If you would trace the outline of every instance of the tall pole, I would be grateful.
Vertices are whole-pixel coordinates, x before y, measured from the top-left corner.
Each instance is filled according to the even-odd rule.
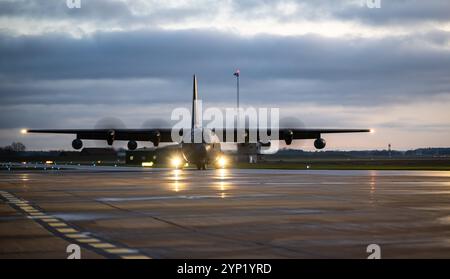
[[[239,83],[240,71],[238,68],[234,73],[233,75],[237,78],[236,82],[237,80],[237,108],[239,111]]]
[[[239,111],[239,73],[237,76],[237,108]]]
[[[236,90],[237,98],[236,102],[237,106],[237,110],[236,125],[238,125],[240,119],[239,106],[240,108],[239,99],[239,85],[240,71],[238,68],[234,73],[233,75],[236,77],[236,86],[237,84]]]

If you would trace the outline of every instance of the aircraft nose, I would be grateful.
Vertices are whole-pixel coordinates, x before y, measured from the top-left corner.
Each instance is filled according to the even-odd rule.
[[[206,146],[203,144],[197,144],[195,148],[197,153],[201,154],[205,154],[207,153]]]

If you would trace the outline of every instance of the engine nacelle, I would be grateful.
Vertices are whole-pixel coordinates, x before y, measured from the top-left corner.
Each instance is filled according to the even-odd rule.
[[[110,144],[110,147],[113,143],[115,139],[115,131],[113,130],[109,130],[107,136],[107,142],[109,146]]]
[[[82,148],[83,146],[82,140],[78,139],[74,139],[72,142],[72,147],[76,150],[78,150]]]
[[[287,130],[289,131],[284,132],[284,138],[286,145],[290,145],[292,143],[293,139],[293,131],[291,130]]]
[[[326,143],[325,139],[321,138],[319,138],[315,140],[314,143],[314,147],[317,149],[321,149],[325,148],[326,144]]]
[[[160,132],[158,130],[154,135],[151,141],[152,141],[152,142],[155,147],[158,147],[160,142],[161,136]]]
[[[130,140],[127,145],[127,146],[129,150],[133,150],[137,149],[137,142],[133,140]]]

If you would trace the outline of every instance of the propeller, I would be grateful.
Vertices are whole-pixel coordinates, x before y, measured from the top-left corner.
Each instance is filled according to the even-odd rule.
[[[281,128],[305,128],[305,125],[303,121],[296,117],[284,117],[280,119],[279,126]]]
[[[95,126],[95,129],[124,129],[127,127],[126,126],[123,121],[117,118],[113,117],[104,117],[106,118],[102,118],[96,122]]]
[[[96,129],[108,129],[112,130],[119,129],[123,129],[127,128],[123,121],[117,118],[113,117],[105,117],[97,121],[94,127]],[[105,143],[101,141],[94,141],[93,145],[96,147],[100,147],[104,148],[105,147]],[[114,141],[113,144],[114,147],[117,147],[118,142]],[[123,142],[122,144],[118,144],[122,147],[124,146]]]
[[[290,117],[282,117],[280,120],[279,127],[281,128],[285,128],[298,129],[305,128],[305,125],[303,121],[296,117]],[[305,141],[299,140],[301,141],[294,141],[293,144],[288,147],[289,148],[302,148],[306,145]],[[287,147],[284,142],[285,141],[280,141],[280,147]]]
[[[164,119],[160,118],[155,118],[153,119],[149,119],[143,122],[142,126],[141,127],[145,129],[150,129],[167,128],[171,128],[173,125],[168,121]]]

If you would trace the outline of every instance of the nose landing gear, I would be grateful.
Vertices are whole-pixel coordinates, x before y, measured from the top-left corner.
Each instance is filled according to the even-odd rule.
[[[197,170],[206,170],[206,163],[202,162],[200,162],[196,164],[197,168]]]

